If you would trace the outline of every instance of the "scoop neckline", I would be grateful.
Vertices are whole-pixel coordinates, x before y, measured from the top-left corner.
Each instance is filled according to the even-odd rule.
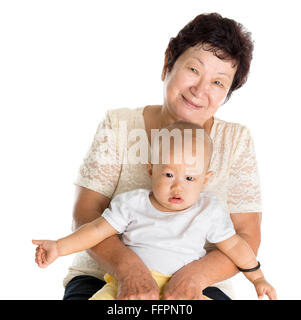
[[[216,124],[218,120],[219,119],[214,116],[213,117],[213,124],[211,128],[210,134],[210,138],[213,138],[216,128]],[[140,119],[143,126],[143,129],[146,130],[145,121],[143,114],[144,109],[148,106],[145,106],[143,107],[138,108],[140,109],[140,117],[141,117]],[[148,145],[150,145],[149,141],[148,140]]]

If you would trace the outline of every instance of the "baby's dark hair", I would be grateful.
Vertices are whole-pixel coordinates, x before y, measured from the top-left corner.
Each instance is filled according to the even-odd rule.
[[[247,80],[253,53],[253,42],[251,38],[251,33],[246,30],[243,25],[231,19],[225,18],[217,13],[211,13],[209,14],[201,14],[197,16],[180,31],[177,36],[170,39],[168,46],[165,52],[165,62],[162,77],[165,78],[166,73],[171,71],[178,57],[186,50],[197,45],[201,45],[204,50],[210,51],[219,58],[223,60],[233,60],[234,64],[237,68],[234,78],[226,99],[229,99],[233,91],[243,86]]]

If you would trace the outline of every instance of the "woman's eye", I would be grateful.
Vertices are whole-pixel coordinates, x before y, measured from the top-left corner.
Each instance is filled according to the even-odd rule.
[[[169,178],[172,178],[174,176],[170,173],[166,173],[165,176]]]
[[[186,177],[186,180],[191,181],[195,180],[194,179],[193,177]]]
[[[197,69],[193,67],[191,67],[190,70],[195,73],[197,73]]]
[[[220,81],[216,80],[214,83],[219,86],[223,86],[223,85]]]

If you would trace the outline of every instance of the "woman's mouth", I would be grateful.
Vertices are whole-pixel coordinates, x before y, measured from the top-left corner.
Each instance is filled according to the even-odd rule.
[[[199,110],[204,108],[201,106],[199,106],[195,104],[189,100],[187,99],[182,95],[182,98],[186,105],[189,106],[189,107],[194,109],[195,110]]]
[[[183,202],[184,200],[180,197],[170,197],[168,200],[169,202],[179,204]]]

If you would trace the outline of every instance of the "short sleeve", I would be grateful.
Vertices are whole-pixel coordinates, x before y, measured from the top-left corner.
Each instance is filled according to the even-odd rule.
[[[223,241],[229,238],[235,234],[235,230],[229,213],[218,203],[217,199],[216,202],[214,209],[213,207],[210,213],[211,217],[210,226],[207,235],[207,240],[211,243],[215,243]]]
[[[105,209],[103,213],[102,212],[102,217],[114,228],[119,232],[117,233],[123,233],[126,229],[128,225],[130,222],[130,212],[126,203],[125,192],[124,194],[120,194],[116,196],[112,199],[110,203],[110,207]]]
[[[87,188],[100,193],[109,198],[111,198],[116,188],[120,174],[121,166],[119,159],[116,136],[112,127],[109,113],[107,112],[103,120],[99,125],[92,144],[83,161],[80,167],[77,178],[74,183],[77,185]]]
[[[242,126],[238,135],[237,142],[234,151],[229,174],[228,193],[227,201],[229,210],[232,213],[253,212],[257,212],[261,211],[261,195],[260,186],[257,163],[255,154],[254,145],[249,130],[245,127]]]

